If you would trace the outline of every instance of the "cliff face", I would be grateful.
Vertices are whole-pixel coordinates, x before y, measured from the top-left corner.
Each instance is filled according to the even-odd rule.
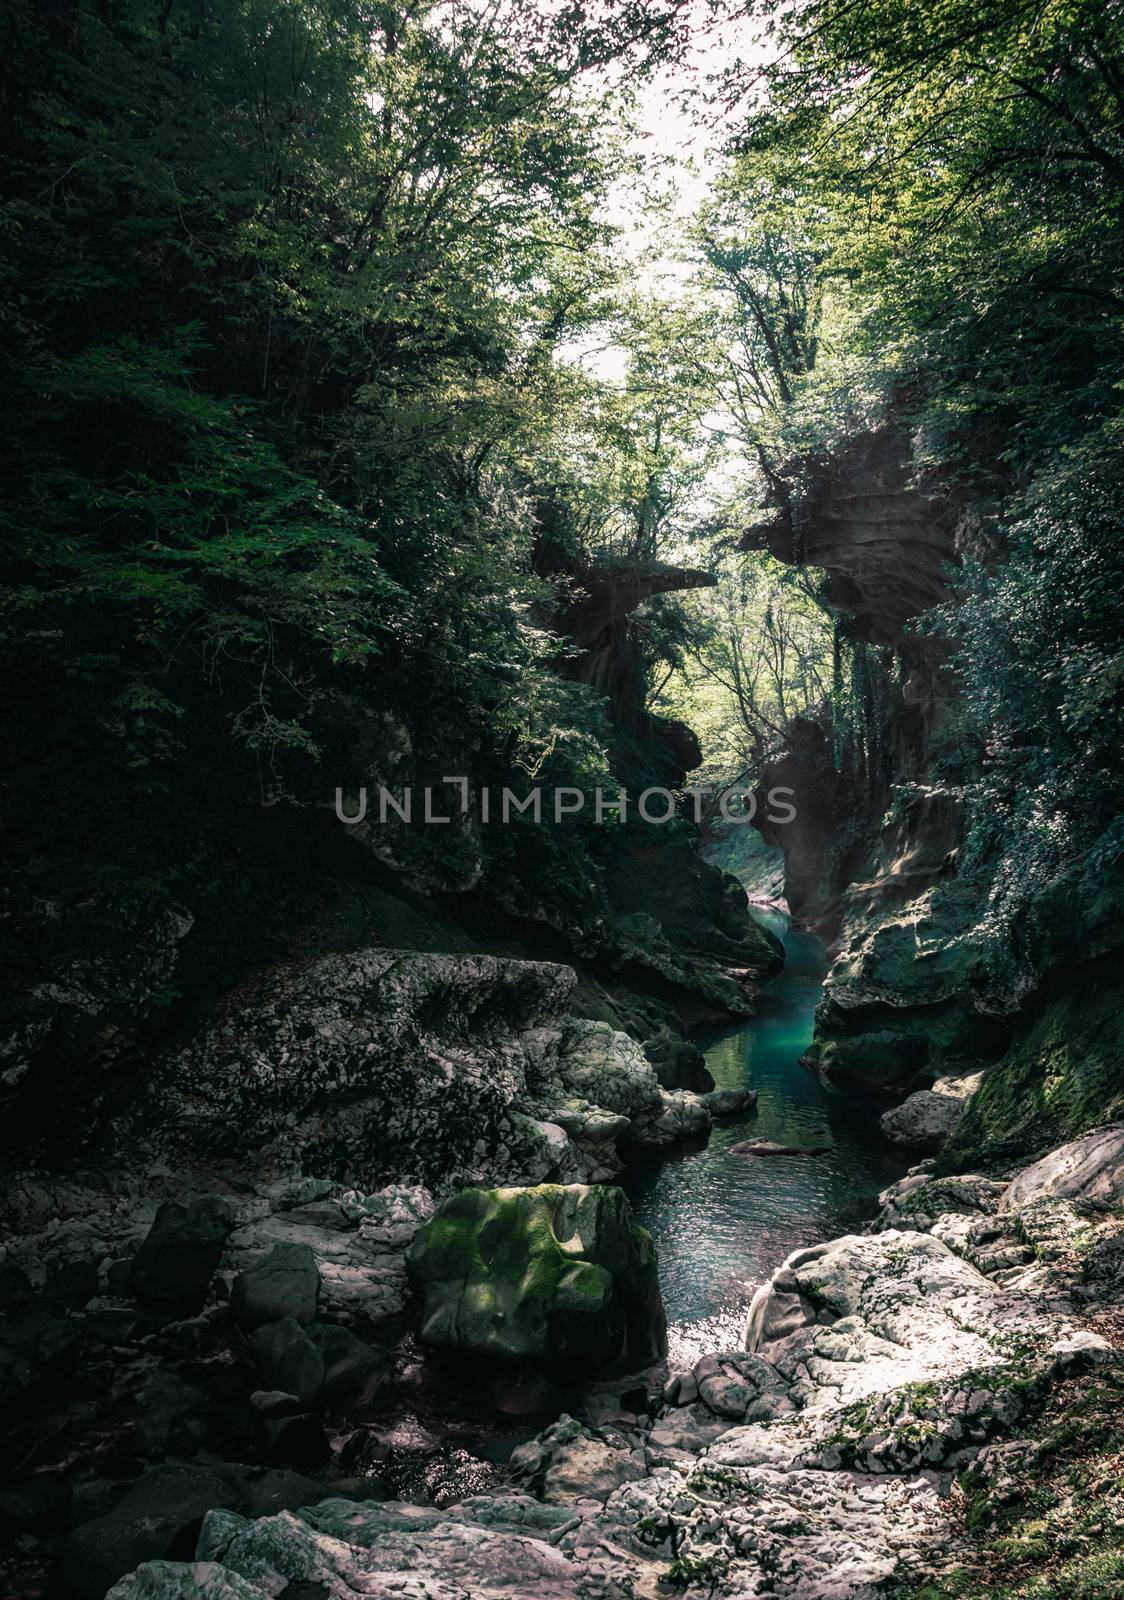
[[[859,647],[867,711],[867,749],[846,743],[838,753],[823,725],[802,719],[793,724],[781,753],[766,772],[763,789],[783,783],[796,791],[797,822],[766,836],[786,851],[788,899],[795,914],[833,937],[840,929],[843,896],[853,882],[883,899],[928,886],[942,870],[959,828],[955,797],[927,789],[933,739],[942,724],[953,692],[940,641],[917,630],[917,620],[952,597],[948,574],[959,552],[956,510],[918,487],[908,432],[893,422],[854,439],[834,458],[804,462],[797,481],[774,480],[775,518],[748,530],[741,542],[744,549],[765,549],[784,562],[822,569],[828,578],[824,600],[837,619],[840,635]],[[895,793],[896,810],[882,827]]]
[[[1005,1143],[999,1124],[1036,1076],[1060,1074],[1065,1086],[1049,1115],[1039,1102],[1039,1134],[1024,1126],[1020,1143],[1006,1155],[1031,1153],[1049,1138],[1083,1131],[1093,1113],[1071,1051],[1048,1067],[1034,1039],[1057,1034],[1051,1016],[1084,965],[1113,949],[1119,940],[1111,886],[1077,859],[1051,881],[1033,885],[1015,916],[999,915],[997,888],[1017,867],[999,836],[982,856],[965,857],[965,793],[940,772],[935,756],[956,710],[955,688],[939,638],[925,627],[925,614],[953,598],[951,574],[960,555],[980,547],[980,521],[973,508],[920,487],[907,431],[893,422],[852,442],[832,461],[811,463],[802,475],[803,489],[779,485],[776,520],[748,531],[743,544],[828,572],[827,598],[845,636],[858,645],[857,666],[865,675],[866,722],[858,737],[850,730],[837,760],[830,731],[813,724],[796,723],[765,779],[795,788],[798,822],[770,837],[786,851],[787,890],[794,913],[836,944],[809,1063],[829,1075],[899,1089],[1001,1061],[955,1142],[965,1159]]]
[[[900,653],[910,675],[927,669],[934,681],[941,658],[940,646],[906,631],[908,622],[950,597],[946,569],[955,556],[954,524],[947,504],[918,488],[908,433],[892,421],[881,429],[854,437],[836,456],[804,462],[798,483],[774,480],[775,519],[749,529],[742,539],[743,549],[764,548],[785,563],[821,567],[829,577],[827,600],[832,610],[849,621],[849,633],[874,645],[890,646]],[[926,697],[921,676],[911,685],[910,700],[915,706]]]

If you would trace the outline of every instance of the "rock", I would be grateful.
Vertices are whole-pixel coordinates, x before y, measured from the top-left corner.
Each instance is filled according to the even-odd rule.
[[[700,1098],[686,1091],[661,1091],[657,1113],[635,1129],[632,1136],[635,1143],[650,1146],[661,1146],[685,1137],[704,1136],[710,1128],[710,1117]]]
[[[290,1177],[260,1186],[257,1192],[267,1199],[273,1209],[280,1211],[302,1206],[329,1197],[337,1186],[330,1179],[310,1177]]]
[[[704,1054],[697,1046],[677,1036],[669,1028],[665,1028],[644,1043],[644,1054],[653,1067],[659,1084],[667,1090],[686,1090],[703,1093],[714,1089],[714,1080],[707,1067]]]
[[[82,1335],[77,1324],[68,1318],[56,1303],[38,1295],[20,1309],[10,1312],[0,1329],[0,1343],[37,1368],[53,1371],[63,1367],[75,1353]]]
[[[1104,1205],[1116,1205],[1124,1201],[1124,1126],[1114,1124],[1093,1131],[1062,1146],[1018,1173],[1010,1183],[1000,1202],[1002,1210],[1014,1210],[1036,1198],[1055,1197]]]
[[[420,1228],[434,1216],[436,1204],[430,1191],[423,1186],[393,1184],[365,1197],[355,1190],[346,1192],[339,1199],[340,1209],[349,1219],[358,1222],[361,1237],[391,1249],[402,1249],[409,1245]]]
[[[324,1201],[249,1221],[228,1240],[227,1258],[233,1267],[248,1272],[256,1271],[275,1244],[299,1244],[312,1250],[320,1275],[318,1314],[331,1319],[349,1320],[357,1316],[370,1323],[398,1318],[403,1311],[409,1294],[404,1255],[363,1238],[334,1201]]]
[[[1004,1183],[974,1175],[935,1177],[927,1173],[913,1172],[889,1187],[879,1195],[880,1214],[871,1225],[873,1231],[884,1231],[889,1228],[901,1228],[927,1232],[939,1217],[951,1215],[981,1217],[995,1214],[1006,1187]]]
[[[814,1145],[790,1145],[778,1143],[764,1138],[752,1138],[729,1147],[729,1154],[745,1157],[759,1157],[779,1155],[818,1155],[826,1153],[831,1147],[830,1143]]]
[[[508,1465],[514,1481],[545,1501],[553,1503],[588,1500],[605,1500],[623,1483],[645,1477],[646,1467],[643,1451],[633,1448],[623,1438],[612,1440],[587,1428],[571,1416],[564,1414],[536,1438],[513,1451]]]
[[[273,1458],[298,1468],[314,1468],[323,1464],[331,1455],[331,1448],[320,1419],[313,1414],[305,1412],[291,1415],[275,1416],[266,1420],[266,1434],[269,1448]]]
[[[76,1600],[102,1600],[110,1586],[140,1563],[171,1554],[182,1558],[193,1553],[195,1527],[210,1509],[232,1503],[232,1492],[220,1476],[205,1468],[179,1463],[167,1463],[150,1468],[112,1510],[72,1530],[63,1540],[59,1552],[60,1572]]]
[[[83,1308],[97,1292],[99,1281],[99,1274],[96,1266],[88,1262],[71,1262],[48,1274],[43,1287],[44,1295],[66,1309],[75,1310]]]
[[[6,1260],[0,1263],[0,1311],[7,1311],[26,1304],[34,1297],[31,1282],[26,1272],[12,1261]]]
[[[887,1138],[905,1147],[932,1151],[940,1148],[963,1116],[967,1104],[963,1098],[922,1090],[909,1095],[900,1105],[893,1107],[880,1117],[880,1127]]]
[[[531,1084],[557,1052],[577,976],[564,965],[489,957],[378,948],[324,956],[271,982],[266,973],[259,994],[232,1008],[186,1049],[167,1056],[158,1064],[133,1115],[193,1152],[251,1159],[266,1145],[277,1163],[324,1172],[354,1168],[400,1182],[440,1182],[451,1169],[499,1168],[505,1114],[532,1093]]]
[[[315,1317],[320,1293],[320,1276],[315,1256],[308,1245],[294,1243],[275,1245],[260,1266],[236,1276],[231,1291],[231,1309],[237,1323],[244,1331],[252,1332],[265,1324],[288,1318],[300,1324],[310,1324]]]
[[[325,1379],[325,1360],[306,1332],[290,1317],[258,1328],[253,1340],[254,1353],[264,1381],[271,1388],[298,1396],[305,1406],[312,1404],[319,1395]]]
[[[59,1471],[38,1474],[0,1490],[0,1525],[5,1525],[12,1531],[25,1530],[29,1524],[47,1521],[54,1518],[65,1509],[71,1498],[71,1484]]]
[[[272,1515],[283,1509],[294,1509],[302,1505],[313,1505],[324,1496],[325,1489],[331,1486],[286,1468],[271,1468],[249,1467],[239,1463],[221,1462],[214,1469],[227,1485],[231,1497],[227,1502],[243,1515],[256,1516]]]
[[[66,1594],[78,1600],[102,1600],[108,1587],[142,1561],[144,1577],[135,1592],[157,1598],[170,1593],[192,1600],[219,1595],[258,1598],[260,1594],[233,1575],[216,1568],[215,1588],[198,1579],[202,1563],[191,1563],[200,1523],[245,1526],[238,1512],[266,1518],[288,1508],[317,1503],[329,1486],[289,1470],[255,1468],[219,1461],[205,1467],[170,1461],[153,1467],[107,1512],[72,1529],[60,1547],[60,1568],[67,1585]],[[163,1554],[177,1556],[175,1561],[158,1559]]]
[[[368,1400],[386,1380],[389,1369],[388,1360],[381,1354],[342,1326],[318,1324],[309,1329],[309,1338],[319,1352],[323,1361],[324,1375],[321,1393],[327,1401],[346,1395],[360,1395]]]
[[[573,1098],[636,1122],[657,1110],[660,1103],[660,1087],[652,1068],[638,1043],[605,1023],[570,1017],[564,1026],[551,1072],[566,1097]]]
[[[116,1298],[129,1298],[133,1292],[132,1281],[132,1257],[113,1261],[107,1272],[107,1293]]]
[[[298,1414],[303,1409],[302,1402],[297,1396],[278,1389],[271,1390],[255,1390],[249,1397],[251,1406],[264,1418],[273,1418]]]
[[[144,1314],[132,1309],[108,1307],[87,1315],[81,1327],[86,1337],[109,1346],[126,1345],[138,1340],[150,1331],[150,1324]]]
[[[706,1355],[697,1362],[691,1375],[698,1400],[716,1415],[738,1420],[759,1421],[793,1409],[786,1382],[772,1365],[759,1356],[740,1351]],[[690,1391],[685,1385],[682,1391],[684,1398]]]
[[[752,1112],[757,1108],[758,1092],[741,1086],[735,1088],[716,1089],[700,1096],[701,1103],[712,1117],[723,1117]]]
[[[160,1308],[188,1314],[201,1308],[208,1285],[218,1265],[230,1227],[226,1205],[217,1197],[207,1196],[187,1206],[172,1201],[161,1205],[148,1233],[132,1261],[130,1276],[131,1290],[142,1302]]]
[[[485,1493],[494,1488],[497,1480],[496,1468],[461,1448],[446,1448],[430,1461],[424,1473],[424,1489],[429,1500],[435,1507],[444,1508],[475,1495]]]
[[[181,1563],[157,1560],[146,1562],[127,1575],[110,1591],[104,1600],[262,1600],[266,1592],[214,1562],[202,1561]]]
[[[643,1367],[660,1358],[666,1350],[666,1324],[660,1298],[655,1252],[649,1235],[635,1224],[625,1196],[617,1188],[545,1185],[529,1189],[465,1190],[446,1202],[415,1240],[409,1258],[410,1275],[425,1294],[420,1334],[424,1342],[510,1363],[532,1363],[582,1376]]]
[[[1019,1290],[1002,1291],[975,1267],[932,1235],[891,1230],[879,1234],[847,1237],[795,1252],[753,1298],[747,1321],[746,1348],[768,1360],[790,1384],[790,1397],[801,1407],[834,1407],[907,1385],[996,1365],[1005,1355],[1036,1341],[1056,1339],[1062,1320]]]
[[[116,1589],[111,1600],[164,1600],[165,1595],[203,1600],[260,1600],[282,1592],[274,1577],[282,1572],[289,1581],[289,1596],[301,1594],[300,1580],[328,1578],[333,1592],[370,1595],[373,1600],[423,1600],[523,1600],[575,1600],[573,1561],[549,1542],[549,1533],[573,1520],[565,1509],[542,1506],[522,1495],[495,1499],[483,1494],[450,1509],[328,1500],[319,1505],[251,1523],[226,1513],[206,1521],[199,1542],[213,1562],[203,1576],[210,1589],[167,1588],[168,1583],[183,1582],[180,1572],[159,1574],[156,1588],[144,1570]],[[198,1582],[199,1564],[188,1570]]]

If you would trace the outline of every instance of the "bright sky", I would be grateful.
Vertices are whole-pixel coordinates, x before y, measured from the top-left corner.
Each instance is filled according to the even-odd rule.
[[[685,60],[645,81],[639,97],[637,146],[650,176],[645,188],[656,191],[668,204],[669,214],[661,227],[644,215],[642,188],[633,180],[621,181],[610,195],[607,216],[622,229],[620,251],[630,261],[637,286],[654,294],[681,287],[690,269],[671,242],[680,225],[692,218],[707,195],[719,165],[719,152],[726,131],[719,112],[702,104],[702,93],[684,105],[692,89],[705,91],[708,78],[737,61],[761,60],[766,52],[758,37],[759,23],[742,18],[716,23],[707,19],[704,4],[696,6],[699,22]],[[595,339],[573,342],[559,353],[608,383],[623,383],[626,353],[618,346],[603,346]]]

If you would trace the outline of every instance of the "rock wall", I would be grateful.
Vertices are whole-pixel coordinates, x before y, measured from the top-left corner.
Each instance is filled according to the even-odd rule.
[[[866,721],[837,746],[832,728],[808,719],[794,724],[762,787],[782,782],[796,791],[797,823],[766,836],[786,851],[786,889],[793,912],[832,941],[834,954],[807,1064],[826,1075],[894,1090],[926,1088],[944,1076],[969,1078],[1001,1061],[952,1144],[947,1159],[984,1159],[984,1145],[1009,1159],[1083,1130],[1093,1116],[1111,1111],[1124,1089],[1119,1057],[1099,1074],[1093,1095],[1075,1043],[1054,1051],[1050,1064],[1034,1042],[1067,987],[1085,983],[1080,970],[1119,946],[1117,886],[1077,861],[1062,880],[1037,885],[1013,921],[993,913],[994,890],[1015,867],[1002,858],[964,860],[965,795],[933,759],[955,708],[955,686],[943,662],[941,641],[925,624],[926,613],[950,601],[956,560],[985,550],[979,509],[915,466],[907,427],[892,416],[881,429],[852,439],[830,459],[809,461],[775,484],[776,518],[746,534],[743,544],[828,572],[826,599],[843,635],[857,646]],[[1037,1107],[1036,1145],[1023,1112]]]
[[[660,1144],[710,1125],[706,1100],[684,1090],[663,1088],[643,1049],[624,1032],[569,1013],[577,982],[573,969],[548,963],[373,949],[268,970],[225,998],[212,1021],[184,1045],[158,1057],[140,1089],[119,1107],[96,1158],[132,1170],[154,1161],[206,1168],[233,1162],[259,1174],[313,1174],[374,1187],[385,1182],[423,1183],[440,1192],[477,1183],[602,1180],[620,1170],[618,1143]]]

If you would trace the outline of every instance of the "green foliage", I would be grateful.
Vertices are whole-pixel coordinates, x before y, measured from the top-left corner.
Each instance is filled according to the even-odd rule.
[[[698,781],[717,782],[755,777],[765,756],[780,743],[787,723],[794,717],[819,711],[831,691],[832,625],[815,601],[815,580],[766,556],[750,561],[726,551],[715,563],[718,585],[676,602],[686,623],[676,653],[662,652],[675,671],[661,686],[652,704],[688,722],[698,733],[705,754]]]
[[[972,792],[974,819],[966,868],[998,856],[988,914],[1009,924],[1025,909],[1027,900],[1065,877],[1075,861],[1087,858],[1095,873],[1119,871],[1124,848],[1124,769],[1118,733],[1124,670],[1119,621],[1124,605],[1124,536],[1119,513],[1119,492],[1124,480],[1124,424],[1117,416],[1043,465],[1017,503],[1007,529],[1002,563],[968,562],[960,602],[946,609],[939,621],[956,646],[953,660],[962,681],[968,722],[984,758]]]
[[[0,501],[6,592],[0,615],[11,741],[35,763],[8,775],[0,805],[10,876],[5,923],[16,980],[6,1016],[64,1076],[96,1035],[112,1056],[134,1046],[146,1012],[290,942],[320,894],[313,863],[336,785],[437,781],[449,770],[517,788],[530,774],[578,784],[608,771],[602,697],[565,677],[557,620],[594,543],[588,525],[552,559],[547,514],[581,528],[583,494],[557,484],[594,415],[611,493],[640,504],[654,469],[634,446],[642,424],[595,417],[594,385],[555,351],[608,314],[615,279],[599,205],[621,162],[618,107],[586,87],[589,68],[611,62],[623,76],[681,43],[678,5],[598,5],[549,17],[517,0],[488,8],[390,7],[367,0],[63,0],[52,8],[10,0],[0,113],[0,354],[5,450]],[[401,840],[401,866],[429,885],[501,887],[504,871],[552,863],[532,911],[577,926],[605,912],[590,839],[508,841],[431,829]],[[172,912],[191,951],[170,986],[144,971]]]

